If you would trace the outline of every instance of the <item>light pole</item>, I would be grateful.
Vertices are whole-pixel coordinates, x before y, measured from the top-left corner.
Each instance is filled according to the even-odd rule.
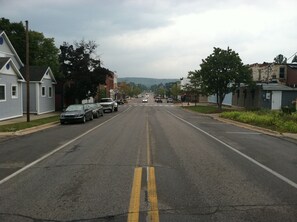
[[[25,21],[26,25],[26,70],[25,68],[26,76],[26,85],[27,101],[27,111],[26,109],[27,115],[27,122],[30,122],[30,82],[29,65],[29,36],[28,31],[29,33],[28,26],[28,22],[27,20]]]
[[[180,79],[181,83],[180,81],[180,85],[181,93],[183,91],[182,87],[182,83],[183,77],[181,77]],[[182,106],[183,108],[183,98],[185,98],[181,96],[181,100]]]

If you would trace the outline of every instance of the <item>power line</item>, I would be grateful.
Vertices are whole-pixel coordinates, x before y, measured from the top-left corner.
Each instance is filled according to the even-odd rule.
[[[297,52],[295,52],[292,56],[287,59],[289,60],[290,59],[297,54]]]

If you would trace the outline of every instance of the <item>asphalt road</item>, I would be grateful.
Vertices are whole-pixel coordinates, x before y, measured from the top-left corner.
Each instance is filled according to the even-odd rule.
[[[150,97],[149,104],[141,104],[139,99],[129,105],[121,106],[118,113],[107,113],[101,118],[82,124],[59,125],[36,133],[7,140],[0,143],[0,221],[166,221],[297,221],[297,147],[296,143],[217,121],[209,117],[185,111],[169,104],[155,104]]]

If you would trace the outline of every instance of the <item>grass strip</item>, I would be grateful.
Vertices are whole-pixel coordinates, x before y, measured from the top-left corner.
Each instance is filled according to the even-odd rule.
[[[29,122],[22,122],[10,124],[4,125],[0,125],[0,132],[15,132],[21,130],[38,126],[43,125],[48,123],[52,123],[58,121],[59,119],[59,115],[58,115],[56,116],[55,116],[44,118],[33,120]]]
[[[279,111],[265,111],[261,110],[263,111],[243,111],[245,112],[237,111],[225,112],[220,114],[220,117],[230,119],[241,122],[257,126],[266,128],[277,131],[281,133],[297,133],[297,113],[293,113],[292,115],[285,114]]]

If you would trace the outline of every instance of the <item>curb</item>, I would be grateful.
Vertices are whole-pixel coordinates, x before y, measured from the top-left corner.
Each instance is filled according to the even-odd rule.
[[[55,126],[59,124],[59,122],[57,121],[55,122],[49,123],[38,126],[33,127],[17,131],[13,132],[0,132],[0,137],[11,136],[18,136],[30,134],[41,130],[50,128]]]
[[[220,117],[219,116],[218,114],[211,114],[197,113],[197,112],[186,109],[182,109],[184,110],[201,115],[206,116],[207,116],[221,122],[228,123],[237,126],[243,127],[243,128],[252,130],[265,134],[281,138],[293,139],[295,143],[296,141],[297,143],[297,134],[291,133],[280,133],[276,131],[271,130],[266,128],[256,126],[244,123]]]
[[[247,129],[251,129],[259,132],[274,136],[282,137],[283,136],[281,132],[280,134],[279,132],[264,128],[248,124],[232,120],[223,118],[218,116],[213,116],[209,115],[214,119],[223,122],[228,123],[242,127]]]
[[[264,128],[240,122],[228,119],[223,118],[218,116],[213,116],[210,114],[209,116],[214,119],[219,121],[231,124],[256,131],[265,134],[281,138],[293,139],[295,143],[296,141],[297,143],[297,134],[291,133],[279,133],[279,132]]]

